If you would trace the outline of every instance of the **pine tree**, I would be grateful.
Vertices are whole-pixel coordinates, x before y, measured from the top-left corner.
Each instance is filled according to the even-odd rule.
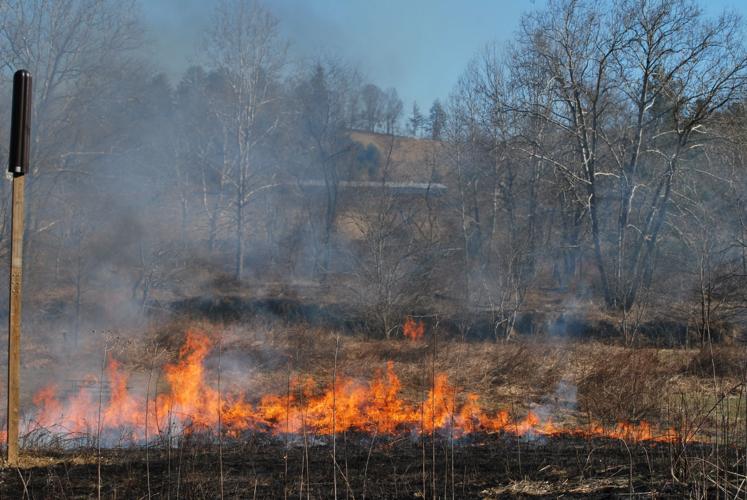
[[[428,126],[432,139],[436,140],[440,140],[446,121],[446,112],[438,99],[436,99],[431,106],[429,113],[429,122]]]
[[[413,136],[417,137],[419,132],[425,123],[425,119],[420,110],[417,102],[413,102],[412,114],[408,121],[409,121],[410,131]]]

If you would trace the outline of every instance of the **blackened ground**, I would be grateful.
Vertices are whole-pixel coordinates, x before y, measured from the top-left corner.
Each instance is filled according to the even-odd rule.
[[[166,304],[153,303],[149,309],[155,316],[176,317],[193,320],[227,323],[282,319],[285,323],[331,329],[347,332],[363,332],[370,338],[383,337],[378,324],[372,317],[369,309],[360,305],[340,302],[320,302],[292,297],[247,297],[237,294],[218,294],[180,299]],[[539,334],[574,340],[599,340],[618,344],[623,341],[617,323],[610,318],[591,318],[584,314],[576,315],[559,310],[539,312],[532,310],[521,312],[517,316],[514,331],[521,336],[531,336]],[[490,311],[474,310],[462,313],[445,314],[436,310],[419,310],[415,311],[400,311],[403,317],[408,314],[418,318],[426,324],[429,330],[437,326],[447,338],[475,341],[495,340],[497,333],[496,325],[506,320]],[[688,342],[688,322],[653,319],[642,323],[638,326],[636,339],[640,345],[663,347],[685,346]],[[728,327],[724,325],[715,325],[712,330],[712,339],[719,340],[729,337]]]
[[[150,447],[147,458],[145,449],[102,450],[100,475],[102,498],[285,498],[334,498],[333,466],[337,469],[337,498],[558,498],[604,498],[636,495],[679,498],[693,494],[693,484],[681,470],[687,456],[696,456],[703,452],[694,444],[685,454],[668,444],[635,444],[603,439],[588,440],[568,437],[527,439],[506,435],[484,435],[453,442],[447,437],[421,439],[416,436],[385,439],[347,433],[337,437],[335,467],[331,440],[299,436],[289,442],[259,434],[249,434],[222,447],[192,438],[177,447]],[[0,495],[5,498],[94,498],[98,495],[98,470],[95,450],[37,453],[26,452],[21,469],[5,467],[0,470]],[[675,482],[672,473],[682,476]]]

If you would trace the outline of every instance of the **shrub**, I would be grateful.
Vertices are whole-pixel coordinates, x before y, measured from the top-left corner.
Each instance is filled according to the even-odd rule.
[[[578,384],[578,400],[581,410],[590,413],[594,418],[609,422],[658,418],[663,408],[662,402],[666,393],[667,371],[655,350],[627,350],[611,353],[607,349],[593,356]]]

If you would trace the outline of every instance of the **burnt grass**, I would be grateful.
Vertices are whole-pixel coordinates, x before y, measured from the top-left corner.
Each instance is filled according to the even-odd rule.
[[[426,437],[406,436],[396,438],[345,433],[337,436],[337,498],[557,498],[598,498],[642,496],[677,497],[686,496],[689,488],[686,482],[672,480],[671,467],[681,455],[674,445],[658,443],[628,443],[607,439],[583,439],[569,436],[528,439],[503,434],[473,435],[467,439],[451,441],[447,436]],[[297,436],[290,442],[256,432],[222,445],[187,439],[178,447],[150,447],[147,458],[144,448],[109,449],[101,452],[101,495],[105,498],[278,498],[291,497],[334,498],[332,446],[330,437],[320,438]],[[5,467],[0,470],[0,494],[4,498],[89,498],[98,496],[98,467],[95,450],[57,451],[45,450],[43,454],[25,451],[20,469]],[[698,445],[691,445],[688,454],[697,454]]]
[[[369,308],[359,304],[341,303],[322,303],[286,297],[247,297],[237,294],[217,294],[208,296],[197,296],[177,300],[164,304],[152,303],[152,311],[160,311],[162,316],[220,323],[243,323],[260,320],[275,320],[280,319],[289,324],[354,333],[364,332],[368,338],[378,338],[382,334],[371,317]],[[591,320],[583,315],[560,313],[553,314],[524,311],[518,314],[514,329],[518,335],[535,335],[542,332],[568,340],[595,340],[614,341],[621,338],[618,326],[608,319]],[[425,310],[400,311],[418,318],[430,329],[436,325],[447,337],[475,341],[496,340],[496,323],[502,320],[489,311],[470,311],[447,314]],[[639,344],[660,347],[682,346],[687,343],[688,327],[687,321],[656,320],[642,321],[637,332]],[[713,337],[721,336],[721,331],[714,327]]]

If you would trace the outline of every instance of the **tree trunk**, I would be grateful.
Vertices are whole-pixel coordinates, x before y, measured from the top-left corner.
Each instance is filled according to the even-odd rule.
[[[243,219],[244,215],[243,196],[243,188],[238,190],[239,193],[237,201],[237,211],[236,215],[237,219],[236,226],[236,242],[235,265],[235,278],[238,282],[242,279],[244,270],[244,256]]]

